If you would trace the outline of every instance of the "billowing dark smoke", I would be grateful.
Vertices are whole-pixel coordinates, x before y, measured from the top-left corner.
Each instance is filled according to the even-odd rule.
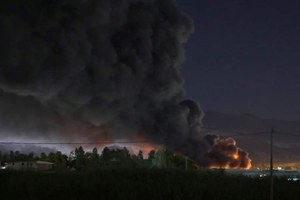
[[[173,0],[32,0],[28,1],[14,0],[5,0],[0,2],[0,39],[0,115],[1,135],[35,137],[63,136],[67,138],[84,139],[115,139],[124,138],[131,139],[140,134],[152,142],[166,144],[171,150],[183,152],[195,159],[203,158],[200,155],[209,150],[212,144],[202,139],[200,130],[203,113],[197,104],[191,101],[183,101],[184,92],[182,79],[180,75],[180,66],[184,58],[184,45],[193,30],[193,24],[190,18],[180,11]]]
[[[234,139],[230,138],[224,139],[220,139],[216,136],[210,135],[208,135],[203,138],[208,141],[212,146],[204,155],[205,156],[201,159],[201,164],[204,166],[228,168],[245,168],[247,169],[251,167],[251,160],[248,155],[248,153],[241,149],[236,146],[236,142]]]

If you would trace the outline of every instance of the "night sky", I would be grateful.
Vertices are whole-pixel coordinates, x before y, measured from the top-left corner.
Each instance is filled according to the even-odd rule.
[[[140,140],[155,144],[163,145],[172,151],[182,153],[197,161],[200,166],[228,166],[236,168],[250,168],[248,153],[239,148],[233,139],[222,140],[217,135],[208,135],[202,131],[204,112],[210,110],[232,113],[250,113],[261,117],[300,120],[300,70],[298,65],[300,22],[300,5],[299,1],[278,2],[274,1],[253,3],[253,1],[151,0],[35,0],[29,1],[7,0],[0,3],[0,141],[64,141],[68,143],[82,141],[135,141]]]
[[[178,0],[180,7],[194,19],[195,31],[187,43],[186,58],[182,71],[185,81],[185,86],[188,97],[198,101],[204,110],[212,110],[230,113],[250,113],[263,117],[272,118],[300,120],[300,70],[299,66],[300,52],[300,1],[296,0],[283,1],[275,0],[270,1],[266,0],[260,1],[234,0],[229,1],[217,0],[213,1],[207,0]]]

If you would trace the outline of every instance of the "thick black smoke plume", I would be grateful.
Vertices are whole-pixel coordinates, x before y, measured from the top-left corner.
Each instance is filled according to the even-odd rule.
[[[251,160],[248,153],[240,148],[236,146],[236,142],[234,139],[230,138],[225,139],[221,139],[217,136],[213,135],[207,135],[203,138],[207,141],[212,145],[209,150],[205,153],[203,157],[199,160],[202,166],[208,166],[218,168],[222,167],[223,168],[242,168],[249,169],[251,166]]]
[[[202,152],[207,152],[211,145],[201,138],[200,130],[203,113],[197,104],[191,101],[183,101],[183,83],[180,73],[180,65],[184,58],[184,45],[193,30],[193,24],[190,18],[178,8],[173,0],[34,0],[27,1],[16,0],[2,0],[0,4],[0,115],[1,135],[36,137],[61,136],[78,139],[113,139],[124,138],[131,139],[140,134],[145,138],[153,142],[165,144],[169,148],[189,155],[197,159]]]

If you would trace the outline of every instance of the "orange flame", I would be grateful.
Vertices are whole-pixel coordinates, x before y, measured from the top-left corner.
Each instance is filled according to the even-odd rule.
[[[250,169],[251,167],[251,160],[248,155],[248,153],[244,151],[236,145],[236,141],[235,140],[231,138],[226,138],[228,139],[219,139],[206,154],[207,158],[211,159],[209,164],[208,162],[208,167],[211,168],[219,168],[230,169],[228,168],[236,169],[240,168],[241,169]]]
[[[237,154],[233,154],[232,157],[233,159],[238,160],[239,159],[239,155],[236,153]]]

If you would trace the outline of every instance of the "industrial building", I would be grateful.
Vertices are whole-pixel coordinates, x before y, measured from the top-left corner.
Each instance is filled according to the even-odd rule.
[[[7,163],[6,168],[6,169],[17,170],[27,170],[44,171],[48,171],[53,169],[53,167],[54,163],[42,161],[20,161],[18,162],[13,162]]]

